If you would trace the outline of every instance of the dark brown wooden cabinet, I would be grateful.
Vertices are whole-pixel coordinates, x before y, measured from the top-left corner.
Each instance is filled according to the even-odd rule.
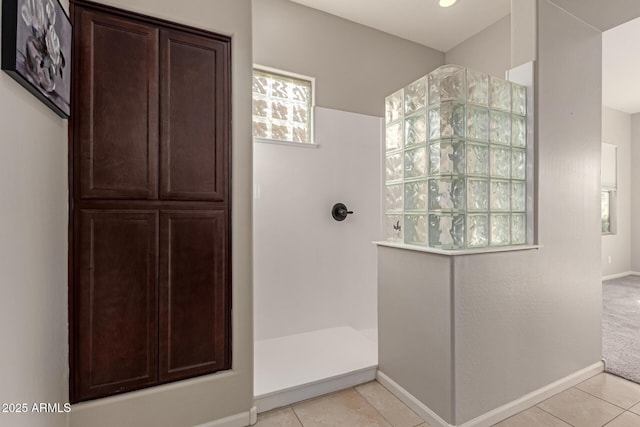
[[[71,226],[70,233],[70,329],[71,402],[79,402],[231,368],[230,183],[230,38],[80,0],[72,1],[72,16],[74,21],[73,108],[70,129]]]
[[[74,70],[75,84],[74,88],[78,93],[73,122],[77,128],[76,142],[80,162],[77,182],[80,198],[109,199],[158,199],[158,171],[159,93],[158,86],[159,29],[123,18],[89,10],[78,10],[75,14],[75,29],[77,65]]]
[[[225,200],[225,146],[211,142],[227,139],[227,127],[220,125],[228,121],[229,110],[223,92],[228,78],[227,71],[229,60],[226,45],[220,41],[166,29],[160,35],[162,82],[162,116],[167,119],[161,122],[161,195],[162,199],[185,200],[205,200],[220,201]]]
[[[224,285],[227,272],[223,260],[227,259],[225,215],[223,211],[163,211],[161,215],[160,292],[160,380],[169,380],[218,370],[227,363],[224,349],[228,347],[228,335],[223,334],[227,329],[224,306],[227,300],[227,290]]]

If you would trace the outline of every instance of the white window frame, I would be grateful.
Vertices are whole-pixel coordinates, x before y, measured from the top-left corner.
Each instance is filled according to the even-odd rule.
[[[320,146],[316,143],[315,134],[315,77],[308,76],[257,64],[253,64],[252,75],[253,77],[253,70],[264,71],[262,72],[270,73],[307,81],[311,82],[311,102],[309,114],[310,120],[309,124],[310,142],[304,142],[286,141],[271,139],[254,137],[252,141],[256,142],[305,148],[317,148]],[[252,115],[252,127],[253,125],[253,113]],[[252,103],[253,101],[253,91],[252,93]]]

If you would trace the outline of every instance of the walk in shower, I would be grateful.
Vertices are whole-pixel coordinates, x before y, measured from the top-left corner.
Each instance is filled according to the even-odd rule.
[[[254,393],[258,410],[263,411],[373,379],[377,366],[377,328],[376,251],[372,242],[380,238],[381,201],[380,196],[381,174],[382,118],[315,107],[315,145],[254,143],[254,294],[255,380]],[[332,217],[332,206],[342,202],[353,213],[340,222]]]

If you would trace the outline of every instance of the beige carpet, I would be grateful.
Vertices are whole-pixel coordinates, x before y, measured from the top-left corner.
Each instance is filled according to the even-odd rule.
[[[615,279],[603,282],[603,354],[606,361],[606,371],[640,384],[640,276],[628,276],[623,278]]]

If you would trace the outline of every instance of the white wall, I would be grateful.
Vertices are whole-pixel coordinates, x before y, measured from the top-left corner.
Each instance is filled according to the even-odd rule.
[[[456,426],[599,362],[602,356],[601,319],[600,207],[601,81],[601,32],[547,1],[539,0],[537,7],[536,165],[537,242],[543,246],[537,250],[456,257],[450,271],[454,337],[453,347],[454,405],[453,421]],[[395,373],[387,372],[389,361],[403,357],[406,364],[420,367],[424,362],[419,353],[398,348],[398,340],[386,340],[380,335],[380,369],[394,380]],[[391,311],[380,315],[380,333],[385,333],[384,319],[407,318],[403,310],[416,310],[411,298],[403,304],[387,304],[380,292],[381,310]],[[393,275],[384,270],[392,267],[381,259],[379,263],[380,287],[393,286]],[[424,278],[423,287],[446,287],[440,271]],[[415,291],[415,283],[403,284],[404,280],[398,280],[398,292]],[[421,318],[416,316],[405,322],[421,324]],[[432,392],[439,384],[422,383]],[[432,340],[423,344],[430,346],[443,344]],[[390,255],[388,249],[381,249],[379,256]],[[530,37],[515,37],[525,42],[529,45]],[[528,20],[517,16],[516,22]],[[438,257],[431,253],[422,257]]]
[[[252,154],[251,131],[251,83],[252,61],[251,28],[251,0],[191,0],[187,2],[178,2],[171,0],[103,0],[105,4],[232,36],[232,94],[233,116],[232,139],[232,318],[232,369],[224,372],[85,403],[74,405],[70,419],[72,427],[154,426],[162,427],[190,426],[242,413],[242,420],[249,421],[249,410],[253,404],[253,347],[252,330],[253,322],[252,299]]]
[[[511,16],[506,16],[490,26],[468,39],[459,44],[445,53],[445,62],[448,64],[455,64],[460,65],[490,74],[498,77],[505,78],[506,71],[511,68]]]
[[[315,77],[317,85],[317,106],[379,116],[384,116],[384,97],[444,64],[444,53],[332,15],[285,0],[253,0],[254,16],[254,63]]]
[[[615,234],[602,236],[601,264],[603,277],[629,272],[631,268],[631,149],[631,115],[610,108],[602,107],[602,142],[617,146],[617,190],[615,194],[615,206],[613,212],[615,216]],[[608,262],[611,256],[611,263]]]
[[[260,340],[318,329],[348,325],[358,329],[377,327],[376,302],[376,262],[375,247],[370,243],[379,238],[381,118],[317,107],[315,120],[317,149],[254,142],[254,180],[255,184],[254,217],[255,303],[255,339]],[[355,213],[342,222],[336,222],[331,216],[331,209],[335,202],[343,202]]]
[[[0,335],[3,341],[0,353],[0,403],[29,403],[29,411],[33,403],[46,402],[63,404],[68,401],[67,266],[67,225],[68,221],[67,164],[67,121],[61,119],[2,71],[0,75],[0,194],[2,201],[0,212]],[[68,414],[22,414],[12,415],[1,413],[0,424],[18,427],[52,426],[67,426]]]
[[[631,150],[630,161],[633,166],[630,173],[631,181],[631,186],[630,190],[631,194],[631,218],[633,218],[630,225],[631,233],[631,258],[630,262],[632,271],[636,272],[640,272],[640,223],[637,219],[640,212],[640,167],[637,166],[640,164],[640,113],[631,115]]]

